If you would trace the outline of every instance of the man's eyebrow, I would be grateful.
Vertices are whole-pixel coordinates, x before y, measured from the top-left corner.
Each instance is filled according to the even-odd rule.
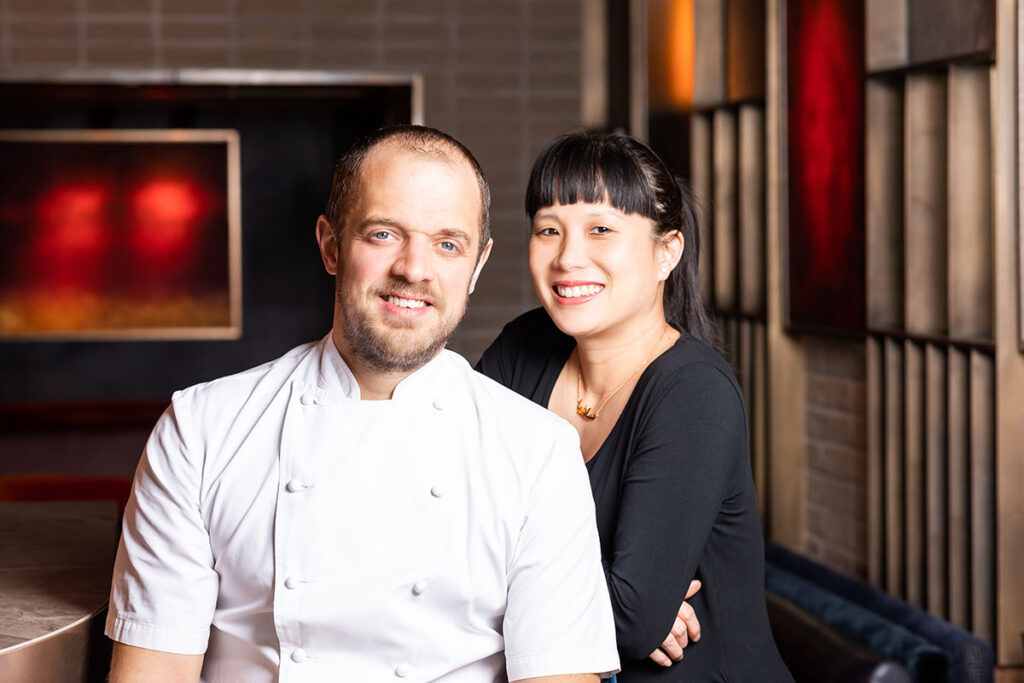
[[[472,238],[470,234],[460,229],[454,228],[445,228],[440,231],[440,234],[463,241],[468,244],[472,244]]]
[[[363,230],[372,226],[384,226],[401,229],[402,225],[396,220],[380,216],[371,216],[361,221],[358,229]]]

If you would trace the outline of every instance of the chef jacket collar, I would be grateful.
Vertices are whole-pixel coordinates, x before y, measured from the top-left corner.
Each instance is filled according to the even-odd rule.
[[[332,333],[328,333],[321,342],[321,356],[319,372],[320,378],[320,386],[330,392],[337,392],[352,400],[360,400],[360,390],[356,379],[340,354],[333,340]],[[397,384],[393,393],[392,400],[412,398],[417,396],[431,397],[440,392],[440,388],[444,386],[443,371],[445,349],[436,356]]]

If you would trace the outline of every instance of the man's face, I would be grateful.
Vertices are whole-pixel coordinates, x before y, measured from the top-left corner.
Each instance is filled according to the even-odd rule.
[[[336,275],[335,342],[343,355],[380,372],[410,372],[428,362],[443,348],[465,313],[468,296],[489,253],[490,244],[479,258],[481,199],[476,177],[467,163],[455,156],[426,154],[385,142],[372,150],[363,162],[355,195],[338,237],[322,215],[317,227],[321,253],[328,272]]]

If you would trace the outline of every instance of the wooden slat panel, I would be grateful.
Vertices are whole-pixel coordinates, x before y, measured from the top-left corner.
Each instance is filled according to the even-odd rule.
[[[737,354],[738,366],[738,373],[741,389],[748,412],[753,400],[753,383],[752,360],[753,353],[752,349],[753,343],[752,324],[749,320],[741,319],[738,322],[738,350]]]
[[[727,7],[727,57],[726,61],[728,100],[732,102],[763,98],[765,94],[765,76],[764,57],[766,33],[765,20],[765,0],[730,0],[724,3]]]
[[[865,8],[866,18],[866,64],[868,70],[875,70],[901,67],[907,63],[909,54],[907,17],[908,13],[907,0],[867,0]]]
[[[949,545],[947,563],[949,567],[949,586],[954,587],[949,593],[949,623],[963,629],[971,629],[971,591],[967,590],[971,583],[971,498],[970,437],[969,421],[970,409],[970,372],[967,352],[952,347],[948,352],[949,375],[948,412],[948,437],[949,460],[948,491]]]
[[[700,247],[698,264],[701,295],[704,305],[710,307],[713,303],[713,215],[710,208],[713,197],[712,126],[711,114],[693,114],[690,118],[690,182],[698,220]]]
[[[946,60],[968,55],[993,55],[995,48],[995,2],[991,0],[909,0],[908,12],[910,64],[918,64]]]
[[[904,578],[904,441],[904,367],[903,348],[900,342],[886,338],[884,351],[886,418],[885,422],[886,442],[885,450],[886,532],[886,575],[885,590],[898,597],[905,597],[906,585]]]
[[[948,353],[948,537],[949,621],[960,628],[969,629],[971,617],[970,562],[971,549],[970,542],[969,394],[970,380],[968,353],[952,347]]]
[[[765,304],[765,254],[764,250],[765,228],[765,150],[764,113],[761,105],[744,105],[739,108],[739,301],[740,312],[756,317],[763,313]]]
[[[944,74],[923,73],[907,75],[905,95],[906,137],[905,263],[905,318],[907,331],[920,334],[945,334],[947,329],[946,292],[947,271],[946,226],[947,219],[946,178],[946,79]]]
[[[925,486],[924,467],[925,436],[924,431],[924,349],[914,342],[908,340],[905,344],[905,459],[904,484],[905,510],[904,527],[906,555],[906,601],[922,608],[925,604],[924,545],[925,526],[924,521]]]
[[[951,337],[990,340],[993,334],[993,250],[991,154],[990,66],[957,66],[953,65],[949,72],[949,168],[956,172],[949,174],[948,285],[949,332]]]
[[[738,168],[736,115],[733,110],[719,109],[714,112],[713,128],[714,182],[714,252],[715,302],[720,311],[734,311],[737,303],[736,283],[737,279],[736,265],[737,215],[737,182]]]
[[[756,321],[753,325],[754,330],[753,347],[753,361],[754,405],[748,409],[752,417],[751,422],[753,465],[753,471],[759,511],[765,530],[769,522],[766,517],[769,507],[767,502],[768,490],[767,441],[767,406],[766,359],[766,339],[765,324]]]
[[[904,125],[903,88],[901,79],[868,79],[866,93],[866,206],[867,260],[867,318],[869,326],[884,329],[902,329],[904,323],[903,304],[903,242],[904,238],[903,213],[903,137]]]
[[[695,106],[712,106],[724,103],[726,98],[726,51],[727,45],[725,4],[719,0],[694,0],[694,77],[693,102]]]
[[[995,393],[994,366],[992,357],[972,350],[970,358],[970,433],[971,523],[972,554],[971,561],[972,629],[976,635],[991,642],[995,640],[995,521],[995,436],[994,432],[995,410],[994,397]]]
[[[947,365],[945,348],[930,344],[925,348],[925,409],[926,535],[926,603],[928,611],[943,618],[947,615],[947,426]]]
[[[869,582],[876,587],[883,587],[885,570],[885,458],[885,428],[886,424],[884,342],[875,336],[867,339],[867,416],[868,439],[867,446],[867,530],[868,554],[867,569]]]

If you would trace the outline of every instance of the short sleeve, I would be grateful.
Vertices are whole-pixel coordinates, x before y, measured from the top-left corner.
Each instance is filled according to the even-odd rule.
[[[125,509],[122,534],[115,562],[105,635],[116,641],[129,645],[179,654],[203,654],[206,650],[218,592],[218,577],[214,570],[210,541],[199,507],[203,460],[201,450],[190,442],[187,414],[188,395],[179,392],[158,422],[148,441],[136,473],[131,497]]]
[[[550,453],[527,494],[525,516],[509,571],[507,608],[504,621],[507,672],[510,681],[539,676],[580,673],[610,674],[619,670],[612,614],[601,559],[593,502],[575,431],[568,424],[559,424],[556,438],[548,446]]]

